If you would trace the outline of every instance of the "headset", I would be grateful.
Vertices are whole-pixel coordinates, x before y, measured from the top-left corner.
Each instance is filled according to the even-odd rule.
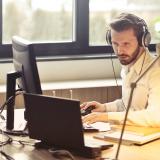
[[[126,18],[122,18],[124,19],[132,21],[133,23],[134,24],[138,26],[138,24],[141,28],[142,26],[142,35],[141,37],[137,37],[138,41],[138,43],[139,45],[144,47],[144,48],[148,47],[151,41],[151,35],[149,31],[148,32],[148,28],[146,22],[142,19],[138,17],[135,18],[138,18],[138,22],[136,22],[131,19],[124,17]],[[106,33],[106,40],[109,45],[112,45],[111,36],[111,29],[108,29]]]

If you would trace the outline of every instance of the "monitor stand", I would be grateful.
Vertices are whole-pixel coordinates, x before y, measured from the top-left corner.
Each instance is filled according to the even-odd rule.
[[[7,77],[6,94],[6,101],[7,101],[9,102],[5,105],[7,106],[6,113],[6,129],[4,131],[5,133],[15,135],[27,135],[28,133],[26,125],[23,130],[14,130],[14,108],[15,104],[16,88],[16,80],[21,77],[21,73],[19,72],[9,72],[8,74],[7,72]]]
[[[7,105],[5,106],[7,106],[6,115],[6,129],[11,130],[14,128],[14,110],[15,100],[16,84],[16,79],[20,77],[21,76],[20,73],[16,72],[10,72],[8,73],[7,74],[7,84],[6,88],[7,86],[6,91],[6,101],[8,101]]]

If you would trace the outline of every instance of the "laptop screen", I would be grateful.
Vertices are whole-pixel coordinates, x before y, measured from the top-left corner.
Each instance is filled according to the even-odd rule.
[[[74,100],[62,98],[33,94],[29,94],[27,93],[25,94],[24,95],[24,99],[26,110],[26,118],[27,118],[29,134],[30,138],[36,139],[53,146],[67,148],[74,148],[76,149],[84,147],[84,141],[82,125],[80,110],[80,103],[78,100]]]

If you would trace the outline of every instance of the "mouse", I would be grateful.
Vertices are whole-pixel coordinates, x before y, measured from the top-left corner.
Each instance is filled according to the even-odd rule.
[[[84,116],[91,113],[92,110],[95,109],[95,106],[89,106],[89,107],[85,109],[81,109],[81,115]]]

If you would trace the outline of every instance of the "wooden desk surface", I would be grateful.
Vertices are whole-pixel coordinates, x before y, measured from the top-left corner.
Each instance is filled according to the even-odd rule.
[[[159,152],[160,148],[160,140],[157,140],[141,146],[130,146],[122,145],[121,150],[120,148],[119,160],[160,160],[160,156]],[[2,148],[1,149],[5,152],[11,156],[16,160],[55,160],[51,153],[44,149],[35,149],[33,146],[25,145],[24,146],[14,142],[11,144],[7,145]],[[105,158],[114,158],[116,152],[117,146],[116,142],[113,147],[109,149],[102,152],[102,157]],[[94,134],[86,134],[85,137],[89,138],[91,141],[94,140],[98,142],[102,142],[102,140],[92,139],[92,135]],[[75,157],[76,160],[88,160],[90,159],[79,157]],[[20,137],[21,140],[28,141],[29,138],[27,137]],[[14,137],[14,139],[19,139],[19,137]],[[0,155],[0,160],[2,156],[3,155]]]
[[[119,159],[120,160],[160,160],[160,156],[159,152],[160,148],[160,139],[157,140],[141,146],[137,146],[133,145],[132,146],[122,145],[120,150]],[[4,145],[6,146],[0,148],[0,150],[2,150],[12,157],[16,160],[58,160],[53,157],[51,153],[44,149],[35,149],[35,147],[34,146],[26,145],[22,145],[18,143],[13,142],[12,144]],[[117,147],[117,143],[114,143],[114,147],[111,148],[102,152],[102,157],[105,158],[114,158],[116,153]],[[88,141],[94,142],[92,141],[103,143],[105,142],[106,144],[106,141],[101,140],[93,138],[93,135],[98,133],[85,133],[85,139]],[[17,137],[13,136],[13,139],[17,140],[21,139],[20,140],[32,142],[34,141],[32,140],[27,137]],[[77,157],[76,155],[75,159],[78,160],[89,160],[89,159],[81,157]],[[0,134],[0,141],[4,139],[3,138]],[[1,153],[0,155],[0,160],[3,159]],[[17,116],[19,115],[19,119],[20,117],[19,113]]]
[[[134,145],[130,146],[122,145],[121,150],[120,148],[119,160],[152,160],[150,159],[155,160],[160,160],[159,147],[160,149],[160,140],[156,140],[156,141],[151,142],[147,144],[140,146],[136,146]],[[107,157],[114,158],[114,157],[116,153],[117,145],[113,145],[115,146],[110,150],[106,150],[102,153],[102,157]]]

